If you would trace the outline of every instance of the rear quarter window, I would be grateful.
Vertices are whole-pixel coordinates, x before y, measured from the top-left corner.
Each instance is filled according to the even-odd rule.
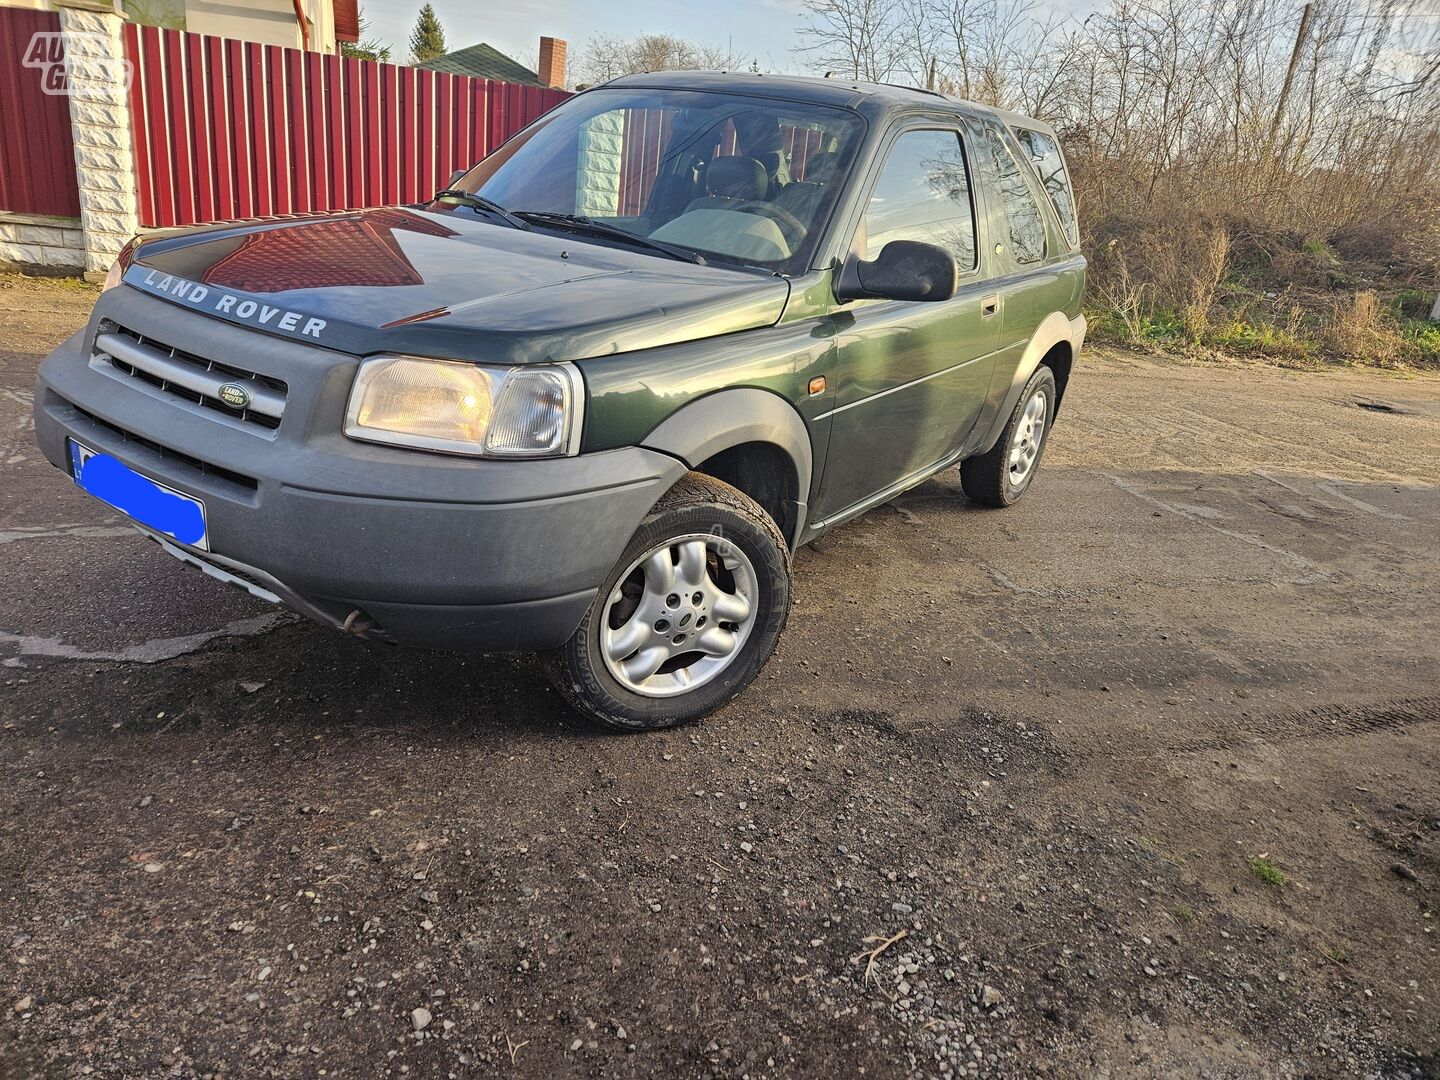
[[[1017,128],[1014,133],[1040,179],[1050,199],[1071,247],[1078,246],[1079,240],[1075,203],[1071,186],[1057,142],[1053,136],[1033,129]]]
[[[1008,231],[1010,243],[1010,255],[1017,264],[1027,265],[1039,262],[1046,257],[1046,228],[1040,207],[1023,172],[1024,168],[1017,159],[999,127],[987,124],[988,141],[998,180],[997,194]]]

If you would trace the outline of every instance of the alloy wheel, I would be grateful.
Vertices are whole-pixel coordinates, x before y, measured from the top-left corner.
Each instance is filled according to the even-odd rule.
[[[716,533],[692,534],[668,540],[646,552],[627,569],[608,598],[600,623],[600,653],[609,672],[626,690],[648,697],[671,697],[691,691],[717,677],[739,656],[756,621],[759,605],[757,575],[750,560],[741,549]]]
[[[1016,488],[1024,486],[1033,470],[1043,442],[1047,415],[1047,396],[1042,392],[1037,392],[1028,401],[1013,434],[1008,459],[1009,484]]]

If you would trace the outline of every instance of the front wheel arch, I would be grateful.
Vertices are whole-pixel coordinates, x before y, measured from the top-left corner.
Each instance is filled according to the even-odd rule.
[[[686,404],[657,426],[640,444],[646,448],[665,452],[683,461],[691,470],[708,474],[739,489],[762,506],[780,528],[791,550],[795,547],[807,521],[807,503],[813,475],[813,449],[808,429],[796,408],[787,399],[767,390],[750,387],[718,391]]]

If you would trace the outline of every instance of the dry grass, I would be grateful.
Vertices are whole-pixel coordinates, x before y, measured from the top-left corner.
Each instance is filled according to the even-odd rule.
[[[1263,227],[1257,222],[1211,216],[1173,206],[1153,216],[1112,216],[1097,223],[1090,239],[1090,292],[1088,304],[1096,338],[1182,351],[1196,349],[1306,363],[1339,362],[1388,367],[1440,367],[1440,325],[1429,323],[1429,282],[1437,281],[1433,266],[1370,262],[1341,255],[1328,240]]]
[[[1323,329],[1323,340],[1335,355],[1360,362],[1385,367],[1395,366],[1404,349],[1404,339],[1383,308],[1378,293],[1368,289],[1332,302],[1332,309]]]

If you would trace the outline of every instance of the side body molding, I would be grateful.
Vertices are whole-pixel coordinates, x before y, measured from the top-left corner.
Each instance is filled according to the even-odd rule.
[[[992,419],[990,428],[979,441],[974,451],[977,455],[988,452],[999,438],[1025,386],[1046,354],[1058,343],[1067,342],[1071,345],[1072,356],[1079,357],[1086,330],[1086,319],[1082,314],[1073,320],[1057,310],[1047,316],[1035,331],[1023,353],[999,408]]]
[[[766,443],[776,445],[787,455],[795,471],[794,527],[787,539],[793,549],[805,528],[807,503],[813,475],[813,451],[810,435],[799,413],[790,402],[772,392],[754,388],[738,388],[719,391],[689,403],[660,423],[640,445],[675,456],[693,468],[716,454],[747,443]]]

